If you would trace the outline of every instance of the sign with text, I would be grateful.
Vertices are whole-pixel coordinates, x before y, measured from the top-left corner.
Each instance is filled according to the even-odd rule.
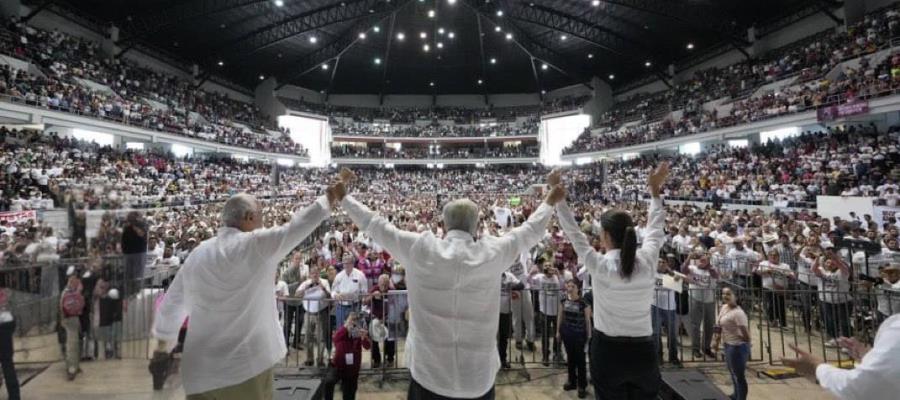
[[[37,214],[35,210],[30,210],[26,211],[0,212],[0,221],[4,221],[8,222],[12,224],[25,220],[33,220],[37,218]]]
[[[854,115],[865,114],[869,112],[869,105],[867,100],[857,100],[859,99],[836,105],[822,107],[817,110],[817,117],[818,121],[829,121]]]

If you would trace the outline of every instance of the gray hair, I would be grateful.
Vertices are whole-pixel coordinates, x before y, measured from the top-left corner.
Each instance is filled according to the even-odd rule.
[[[223,225],[229,227],[238,228],[245,217],[247,213],[251,213],[256,211],[256,201],[255,197],[246,193],[240,193],[231,197],[225,204],[221,212],[221,220]]]
[[[443,218],[446,231],[455,230],[459,230],[467,232],[475,236],[478,222],[478,208],[475,203],[468,199],[459,199],[446,204],[443,209]]]

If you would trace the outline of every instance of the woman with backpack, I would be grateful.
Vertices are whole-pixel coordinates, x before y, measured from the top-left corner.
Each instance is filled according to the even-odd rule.
[[[85,301],[83,294],[82,295],[83,287],[80,279],[74,268],[70,267],[69,271],[67,284],[60,297],[60,314],[62,318],[62,325],[66,333],[66,354],[65,354],[67,374],[69,381],[74,380],[77,374],[81,372],[79,365],[81,349],[80,338],[81,324],[80,317],[84,309]]]

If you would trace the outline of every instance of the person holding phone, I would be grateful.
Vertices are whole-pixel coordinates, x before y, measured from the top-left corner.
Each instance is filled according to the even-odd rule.
[[[349,312],[343,325],[332,336],[334,350],[330,368],[325,379],[325,400],[333,400],[336,383],[340,382],[342,395],[344,400],[354,400],[356,395],[363,348],[370,349],[371,345],[367,330],[359,323],[359,315],[355,312]]]

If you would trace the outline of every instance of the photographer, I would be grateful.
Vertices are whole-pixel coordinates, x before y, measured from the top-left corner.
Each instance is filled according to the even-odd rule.
[[[332,400],[334,396],[334,387],[340,381],[343,400],[354,400],[356,396],[363,347],[370,350],[371,344],[367,330],[358,322],[359,318],[357,312],[350,312],[347,317],[343,326],[336,331],[333,336],[334,353],[331,365],[325,379],[325,400]]]

